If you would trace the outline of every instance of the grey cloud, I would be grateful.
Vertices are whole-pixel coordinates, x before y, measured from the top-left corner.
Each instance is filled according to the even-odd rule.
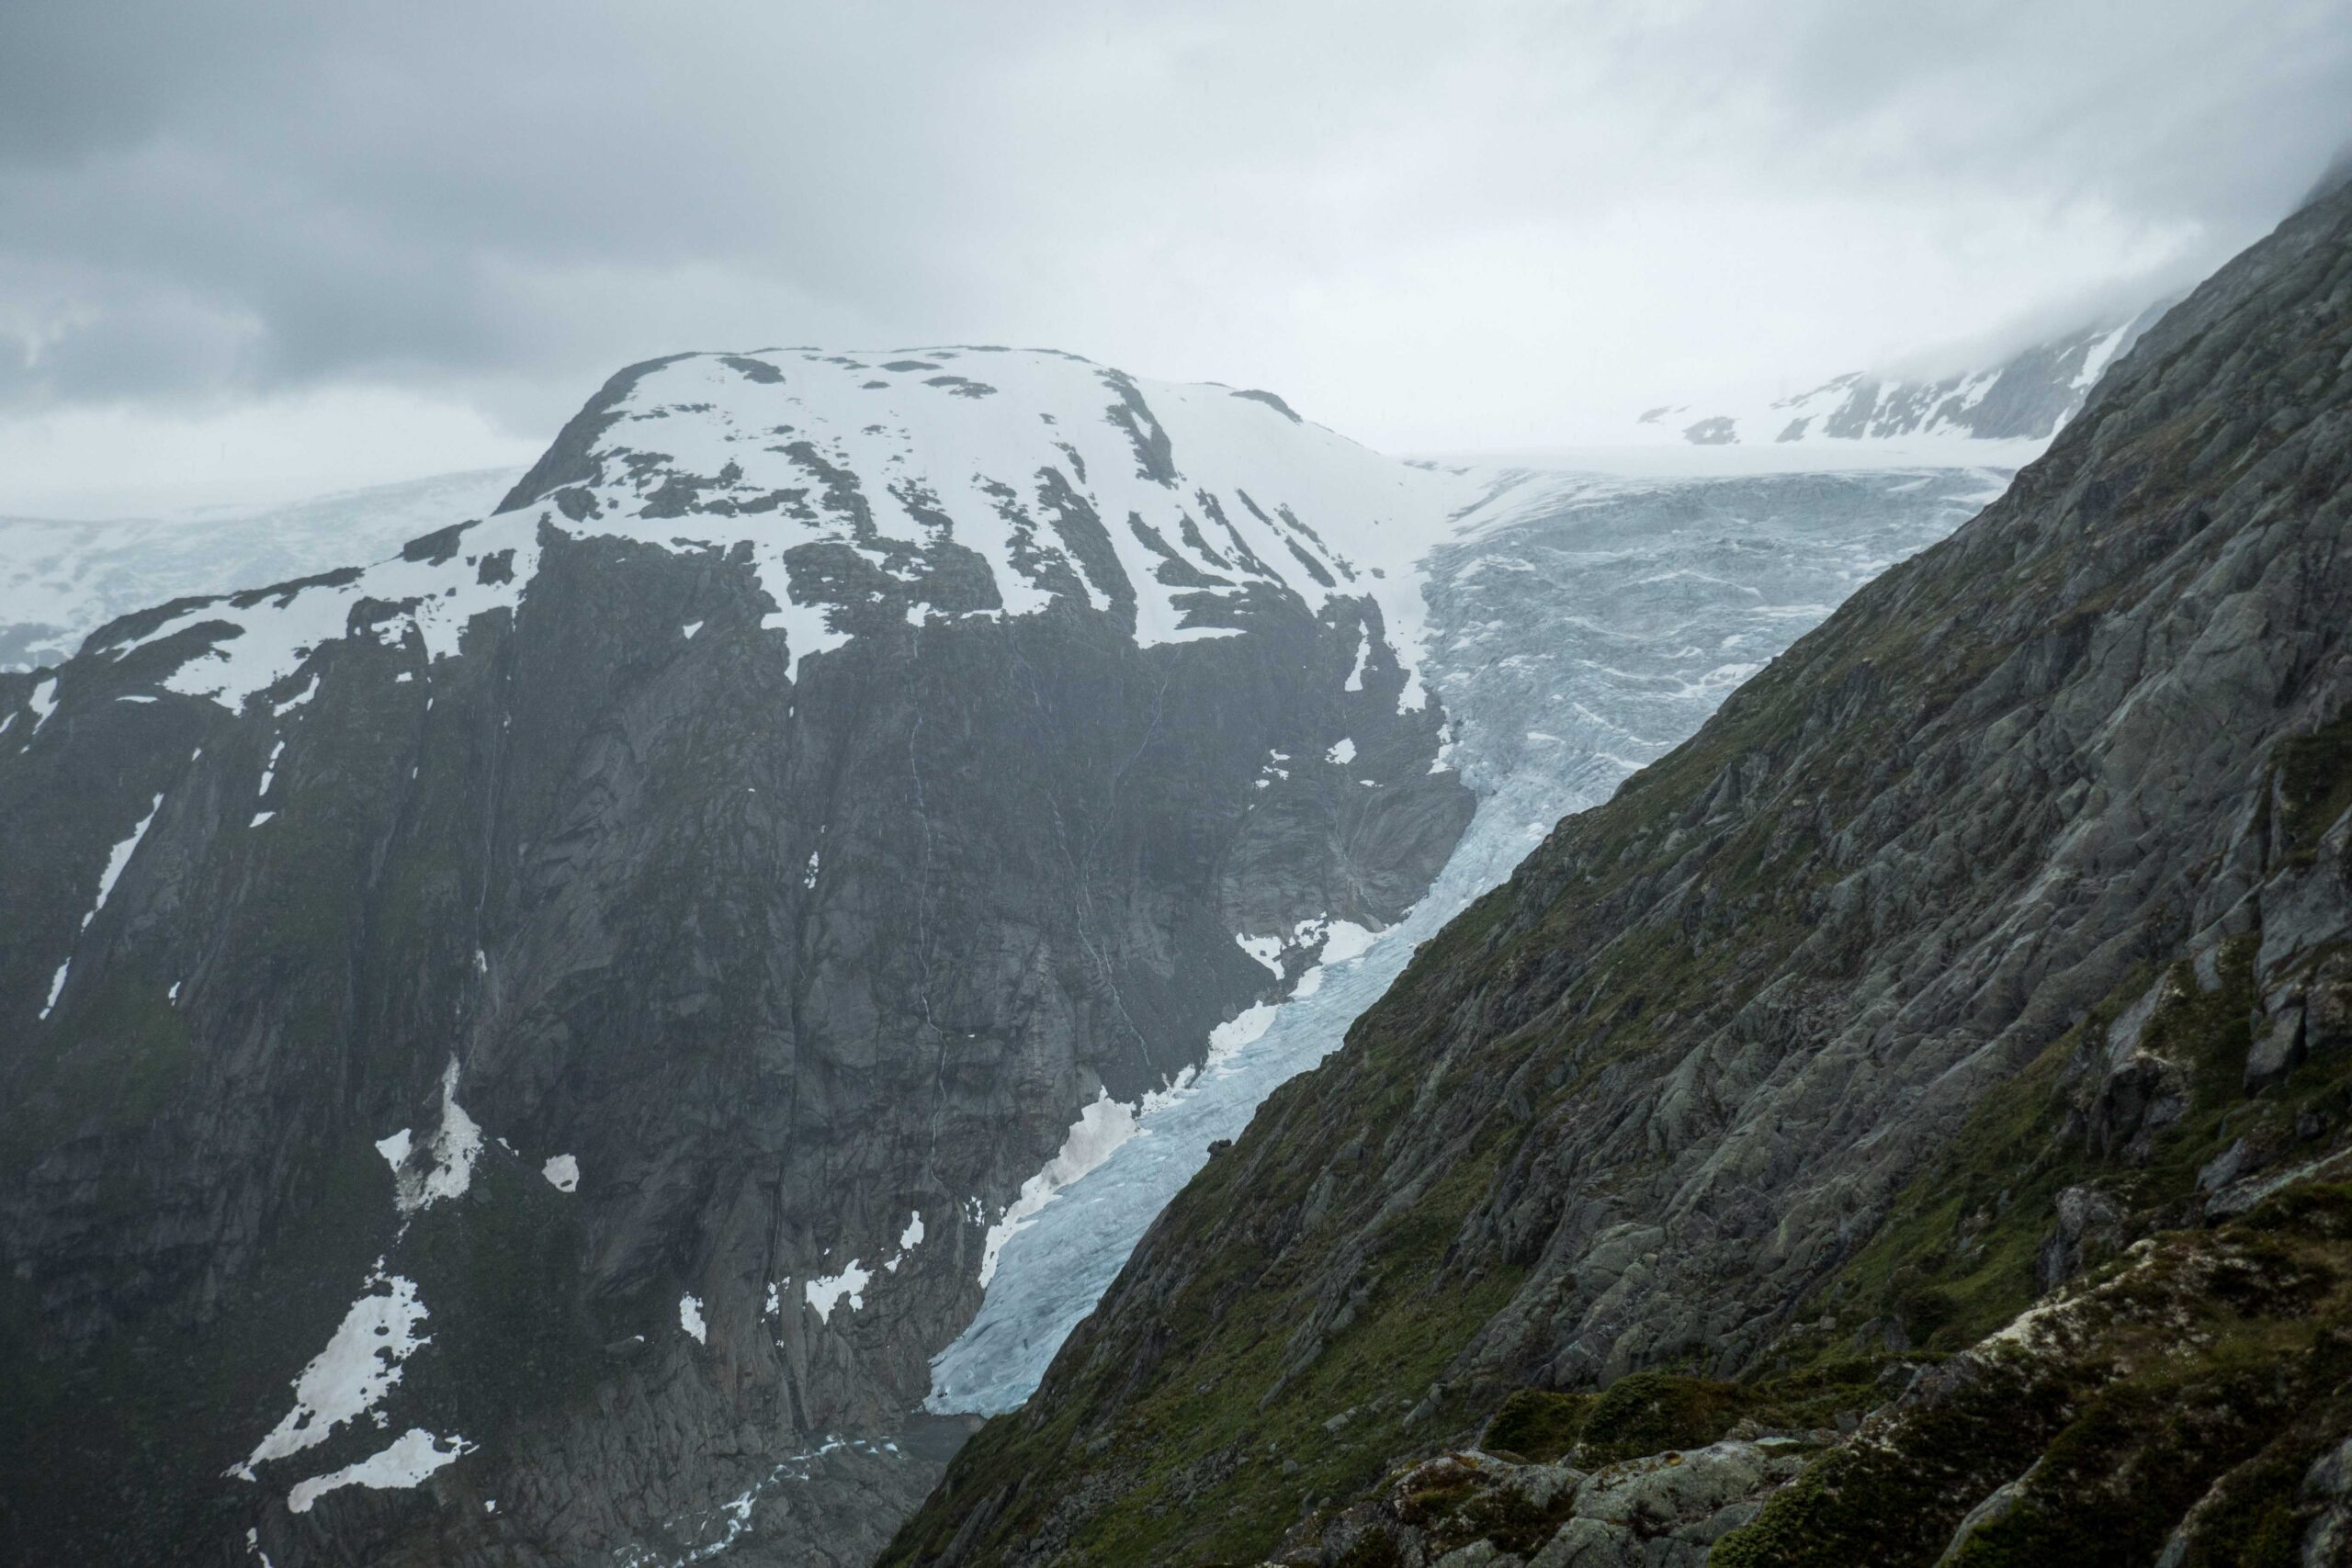
[[[787,6],[136,4],[87,0],[0,7],[0,409],[263,392],[362,378],[452,386],[492,378],[580,388],[619,359],[696,343],[862,333],[886,341],[996,335],[1001,324],[1054,321],[1076,254],[1168,257],[1204,243],[1218,246],[1236,321],[1363,250],[1528,214],[1572,223],[1692,177],[1769,196],[1998,186],[2028,201],[2101,203],[2145,224],[2195,223],[2231,246],[2280,213],[2352,126],[2352,30],[2338,4],[2117,5],[2099,0],[1916,7],[1839,0],[1682,7],[1656,21],[1605,6]],[[1089,277],[1102,298],[1154,298],[1150,276]],[[1530,313],[1587,303],[1530,298]]]

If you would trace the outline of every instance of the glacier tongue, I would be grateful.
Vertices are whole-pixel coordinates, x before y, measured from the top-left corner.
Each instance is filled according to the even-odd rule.
[[[1425,675],[1452,716],[1455,743],[1447,758],[1480,798],[1476,815],[1431,891],[1404,921],[1344,959],[1336,954],[1286,1004],[1251,1010],[1238,1044],[1215,1053],[1196,1079],[1146,1104],[1135,1133],[1004,1237],[979,1314],[961,1337],[933,1360],[932,1412],[1000,1414],[1024,1402],[1069,1332],[1092,1309],[1154,1216],[1206,1160],[1211,1142],[1238,1137],[1266,1094],[1337,1047],[1351,1022],[1384,993],[1420,943],[1510,873],[1562,816],[1602,803],[1626,777],[1688,738],[1739,682],[1817,623],[1864,581],[1950,532],[2006,486],[2007,473],[1981,468],[1657,482],[1555,475],[1496,485],[1426,562],[1429,631]]]

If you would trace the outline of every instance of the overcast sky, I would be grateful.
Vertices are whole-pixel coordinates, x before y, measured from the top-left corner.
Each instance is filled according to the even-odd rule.
[[[2352,8],[2340,0],[1630,0],[1622,4],[974,3],[678,4],[10,0],[0,6],[0,512],[90,515],[527,461],[613,367],[677,348],[993,343],[1060,346],[1147,375],[1274,388],[1317,420],[1390,451],[1525,448],[1599,440],[1650,402],[1931,359],[2177,287],[2272,226],[2352,133]]]

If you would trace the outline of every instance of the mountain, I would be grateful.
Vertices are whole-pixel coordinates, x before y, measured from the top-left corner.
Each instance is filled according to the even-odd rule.
[[[1145,1108],[1135,1132],[1023,1222],[1001,1248],[978,1316],[934,1362],[929,1409],[993,1415],[1021,1404],[1071,1328],[1090,1312],[1158,1213],[1206,1162],[1213,1145],[1237,1137],[1265,1094],[1339,1045],[1350,1024],[1396,980],[1414,949],[1502,879],[1563,814],[1600,805],[1626,777],[1689,736],[1731,692],[1875,573],[1946,536],[2000,490],[2007,477],[1974,469],[1661,480],[1525,472],[1497,482],[1424,561],[1430,631],[1424,666],[1450,716],[1445,761],[1475,793],[1476,810],[1442,873],[1410,914],[1357,956],[1327,963],[1288,999],[1237,1020],[1197,1082]]]
[[[176,1561],[265,1552],[273,1562],[671,1561],[756,1526],[755,1562],[863,1562],[923,1493],[968,1422],[920,1416],[933,1354],[973,1315],[991,1241],[1015,1207],[1205,1060],[1213,1032],[1402,918],[1449,857],[1473,802],[1440,753],[1447,714],[1421,685],[1419,555],[1458,501],[1461,480],[1377,457],[1256,393],[1142,381],[1068,355],[963,349],[865,356],[793,351],[676,356],[615,376],[491,515],[458,515],[375,563],[147,608],[96,629],[70,660],[0,678],[0,1554],[15,1561]]]
[[[92,630],[122,615],[174,597],[212,594],[317,573],[389,554],[417,535],[493,506],[518,476],[509,469],[449,474],[327,495],[298,503],[258,509],[200,508],[167,516],[85,522],[0,516],[0,670],[26,670],[66,660]]]
[[[2343,1562],[2352,1545],[2352,191],[2302,210],[2165,313],[2007,493],[1950,538],[1889,570],[1733,694],[1694,739],[1550,834],[1514,874],[1427,943],[1340,1050],[1278,1090],[1162,1214],[1025,1405],[983,1428],[884,1559],[892,1563],[1647,1564]]]
[[[2127,318],[2100,321],[2032,345],[1992,366],[1926,378],[1849,372],[1801,394],[1714,403],[1663,405],[1647,410],[1636,421],[1645,433],[1698,446],[1898,443],[1926,450],[1972,441],[2046,442],[2080,411],[2103,371],[2131,348],[2173,302],[2167,299]]]
[[[1596,803],[1864,580],[1947,534],[2007,481],[1989,468],[1667,482],[1394,465],[1298,419],[1271,394],[1142,382],[1069,356],[963,349],[865,357],[796,351],[678,357],[616,377],[492,516],[457,518],[367,566],[143,610],[96,631],[81,656],[0,681],[1,1353],[14,1396],[0,1417],[0,1534],[13,1556],[333,1561],[863,1562],[916,1506],[978,1412],[1021,1395],[1170,1193],[1278,1082],[1317,1058],[1448,917],[1500,877],[1560,812]]]

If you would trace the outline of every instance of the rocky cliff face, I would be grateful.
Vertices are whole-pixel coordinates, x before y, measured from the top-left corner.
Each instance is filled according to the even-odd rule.
[[[1437,937],[1327,1063],[1281,1089],[1160,1219],[1025,1408],[986,1427],[894,1546],[888,1562],[1477,1563],[2086,1562],[2337,1562],[2346,1538],[2352,1282],[2340,1185],[2352,1106],[2352,192],[2337,190],[2225,268],[2151,329],[2041,462],[1952,539],[1893,570],[1734,695],[1696,739],[1555,832],[1513,876]]]
[[[859,1562],[928,1486],[963,1427],[913,1418],[935,1352],[975,1311],[983,1253],[1023,1184],[1201,1061],[1213,1027],[1282,990],[1335,930],[1392,922],[1427,886],[1470,814],[1467,790],[1436,761],[1444,717],[1412,670],[1420,598],[1406,566],[1427,542],[1438,482],[1303,423],[1268,394],[1143,383],[1067,356],[970,350],[861,358],[786,351],[663,360],[615,377],[493,516],[444,526],[388,560],[225,598],[182,600],[114,622],[62,665],[0,677],[0,1538],[12,1560],[497,1562],[665,1562],[727,1542],[741,1562]]]

